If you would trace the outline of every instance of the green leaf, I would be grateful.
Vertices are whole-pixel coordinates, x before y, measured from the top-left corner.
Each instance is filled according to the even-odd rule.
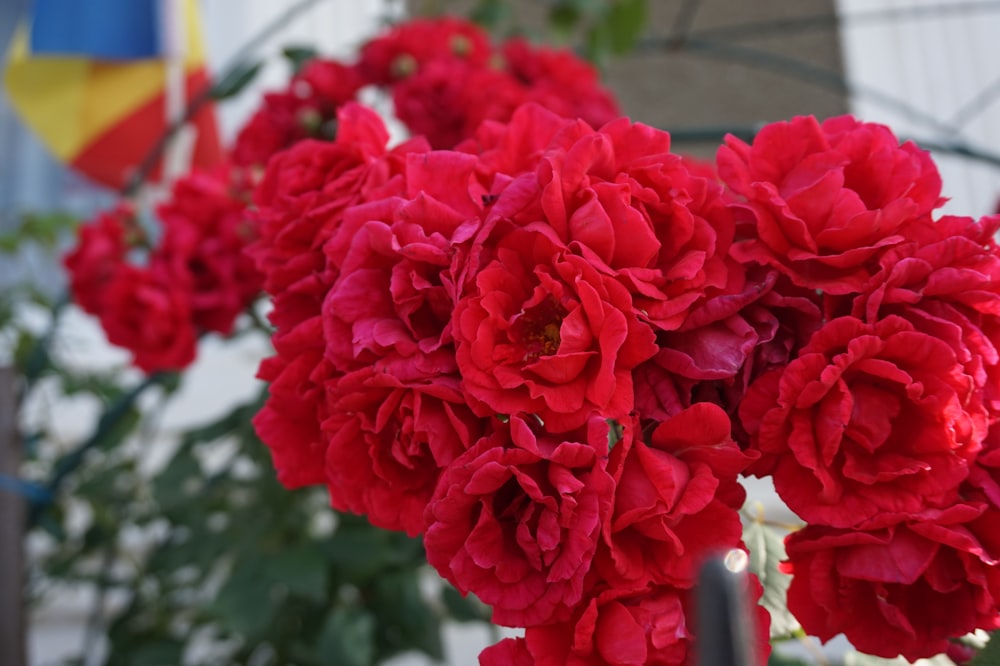
[[[971,662],[967,666],[1000,666],[1000,630],[990,633],[990,639],[984,647]]]
[[[646,0],[617,0],[608,9],[605,24],[608,28],[609,45],[613,53],[622,54],[632,50],[645,28],[647,20],[647,5]]]
[[[245,560],[237,561],[233,572],[220,590],[210,609],[228,628],[247,639],[251,639],[263,633],[272,620],[277,606],[271,599],[271,582],[261,575],[256,563]]]
[[[319,663],[343,666],[372,666],[375,658],[375,619],[363,609],[355,607],[337,607],[329,613],[320,632],[317,646]]]
[[[582,13],[578,4],[572,0],[560,0],[550,8],[548,17],[550,25],[554,33],[563,39],[567,39],[575,28],[578,26],[582,18]]]
[[[791,655],[783,654],[778,648],[773,647],[768,659],[767,666],[813,666],[810,662],[802,658]]]
[[[902,657],[890,658],[883,658],[855,651],[845,653],[843,660],[844,666],[910,666],[910,662]],[[925,659],[919,661],[924,666],[954,666],[954,662],[945,655],[941,654]]]
[[[262,68],[263,62],[256,62],[254,63],[244,63],[235,67],[226,74],[222,79],[213,86],[211,93],[212,98],[218,100],[226,99],[234,96],[238,94],[252,82]]]
[[[409,569],[385,573],[375,580],[373,606],[382,631],[382,643],[387,644],[395,652],[416,648],[434,659],[443,660],[444,654],[439,617],[427,604],[420,591],[417,570]]]
[[[313,543],[307,543],[280,550],[265,563],[267,574],[276,581],[286,586],[291,593],[321,604],[327,600],[328,573],[326,560]]]
[[[470,14],[471,20],[491,31],[495,30],[511,16],[511,9],[507,0],[481,0]]]
[[[450,618],[459,622],[489,622],[491,613],[490,608],[481,602],[472,594],[464,597],[454,588],[449,585],[442,589],[441,598]]]
[[[175,639],[164,637],[156,640],[144,643],[129,655],[129,663],[135,666],[174,666],[182,662],[184,643]]]
[[[313,46],[295,45],[293,46],[288,46],[282,49],[282,54],[289,62],[292,67],[293,72],[297,73],[302,69],[305,64],[317,57],[318,53]]]
[[[411,539],[400,533],[391,532],[373,527],[363,519],[355,519],[351,516],[341,514],[339,518],[341,523],[331,537],[320,544],[329,560],[343,576],[355,582],[364,582],[377,576],[385,569],[417,562],[423,560],[423,550],[419,540]]]
[[[758,521],[752,521],[744,527],[743,538],[750,553],[749,570],[758,577],[763,587],[763,593],[760,603],[771,615],[770,637],[788,636],[798,630],[801,626],[787,608],[786,595],[792,577],[778,569],[778,565],[786,556],[782,537],[777,534],[774,529]]]
[[[174,455],[166,466],[156,477],[153,482],[153,495],[160,510],[168,514],[174,509],[184,504],[191,495],[192,491],[200,487],[202,480],[202,470],[200,464],[191,452],[190,447],[182,446]]]

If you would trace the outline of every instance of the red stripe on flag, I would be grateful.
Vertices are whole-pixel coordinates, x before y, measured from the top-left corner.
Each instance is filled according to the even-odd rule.
[[[71,165],[95,181],[114,188],[122,188],[136,168],[141,164],[165,131],[165,97],[161,92],[90,143],[71,161]],[[209,167],[222,161],[222,152],[213,105],[209,104],[201,108],[193,120],[197,133],[197,139],[192,158],[192,166]],[[205,70],[199,70],[188,75],[186,85],[186,98],[190,100],[203,91],[209,83]],[[159,165],[149,176],[150,181],[159,178]]]

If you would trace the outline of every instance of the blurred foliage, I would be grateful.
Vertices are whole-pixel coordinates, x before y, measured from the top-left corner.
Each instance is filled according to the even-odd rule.
[[[468,16],[496,36],[503,37],[520,34],[539,41],[570,47],[598,65],[605,63],[610,57],[627,53],[634,49],[646,29],[649,11],[649,0],[546,0],[533,5],[541,16],[522,11],[528,3],[518,3],[511,0],[477,0],[467,7]],[[411,3],[413,10],[424,15],[434,15],[455,11],[455,4],[469,4],[432,0],[418,1]]]

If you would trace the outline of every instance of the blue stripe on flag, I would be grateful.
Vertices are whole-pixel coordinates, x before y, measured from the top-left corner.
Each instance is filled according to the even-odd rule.
[[[161,53],[159,30],[159,0],[34,0],[30,36],[31,51],[33,55],[76,56],[96,59],[127,60],[159,57]]]

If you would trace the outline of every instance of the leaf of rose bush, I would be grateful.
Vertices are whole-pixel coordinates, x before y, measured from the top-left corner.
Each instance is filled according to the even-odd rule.
[[[898,657],[890,659],[874,656],[859,652],[853,651],[845,654],[843,661],[844,666],[910,666],[910,662],[902,657]],[[931,658],[918,660],[912,663],[916,666],[954,666],[954,662],[945,655],[938,655]]]
[[[768,610],[771,616],[770,637],[788,637],[799,629],[800,625],[787,608],[786,597],[791,577],[778,569],[778,565],[786,556],[782,537],[771,528],[756,520],[752,520],[744,527],[743,540],[750,552],[749,570],[758,577],[763,588],[763,594],[760,601],[761,605]]]
[[[332,610],[326,618],[318,640],[318,651],[322,663],[335,664],[339,666],[371,666],[375,658],[375,620],[371,615],[355,607],[337,607]]]
[[[373,587],[372,605],[378,617],[383,640],[386,644],[386,652],[416,648],[438,661],[445,657],[439,616],[429,606],[420,589],[417,570],[406,569],[389,573],[378,577]]]
[[[1000,666],[1000,630],[990,633],[990,639],[983,648],[973,660],[967,666]]]
[[[320,551],[310,544],[301,544],[288,549],[279,550],[266,564],[267,573],[275,580],[283,584],[293,593],[317,603],[323,603],[327,596],[329,580],[327,562]]]
[[[491,608],[480,601],[471,593],[463,597],[454,587],[447,586],[442,589],[442,599],[450,619],[460,622],[490,622]]]

